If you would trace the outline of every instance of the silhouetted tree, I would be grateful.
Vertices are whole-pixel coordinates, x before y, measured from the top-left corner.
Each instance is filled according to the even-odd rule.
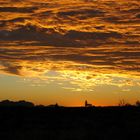
[[[34,107],[34,104],[30,102],[24,101],[25,100],[16,102],[7,100],[4,100],[0,102],[0,106],[11,107],[20,107],[18,106],[23,107]]]
[[[13,101],[5,100],[4,100],[0,102],[0,106],[14,106],[15,105]]]
[[[136,101],[135,105],[139,107],[140,107],[140,101],[138,101],[140,100]]]
[[[19,101],[15,104],[17,104],[17,106],[29,107],[33,107],[35,105],[33,103],[22,100],[23,101]]]
[[[118,105],[122,107],[125,106],[133,106],[131,104],[127,102],[123,99],[121,100],[120,100]]]
[[[49,107],[59,107],[58,103],[55,104],[49,105],[47,106]]]

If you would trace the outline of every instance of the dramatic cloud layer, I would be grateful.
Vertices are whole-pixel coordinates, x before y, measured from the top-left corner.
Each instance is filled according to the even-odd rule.
[[[121,86],[125,80],[125,85],[140,85],[140,10],[140,1],[138,0],[93,0],[46,0],[42,1],[36,0],[1,0],[0,5],[0,71],[3,73],[27,77],[37,77],[45,80],[48,78],[56,80],[64,80],[68,79],[72,81],[71,83],[81,85],[81,87],[86,83],[88,87],[99,84],[109,84]],[[55,71],[51,77],[49,71]],[[133,84],[129,84],[128,80],[133,81]],[[120,79],[122,80],[113,80],[116,78]],[[69,79],[70,75],[72,79]]]

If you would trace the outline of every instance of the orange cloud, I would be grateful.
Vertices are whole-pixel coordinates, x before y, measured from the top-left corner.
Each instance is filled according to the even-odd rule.
[[[48,79],[53,80],[55,79],[60,80],[69,80],[71,84],[78,85],[78,88],[74,88],[74,90],[79,90],[86,85],[84,89],[100,84],[105,84],[117,86],[131,86],[127,82],[123,83],[118,80],[114,81],[115,78],[129,80],[135,79],[134,85],[138,85],[140,73],[140,31],[139,4],[139,0],[130,0],[126,1],[118,0],[93,0],[89,1],[83,0],[62,0],[60,1],[56,0],[50,1],[46,0],[42,1],[34,0],[23,0],[22,2],[18,0],[9,0],[5,1],[1,0],[0,13],[0,69],[1,73],[4,73],[31,78],[36,77],[44,80]],[[51,76],[46,74],[51,71],[55,71],[57,75]]]

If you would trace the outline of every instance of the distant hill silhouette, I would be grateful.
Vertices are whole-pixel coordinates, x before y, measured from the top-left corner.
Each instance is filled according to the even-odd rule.
[[[0,106],[5,107],[34,107],[34,104],[30,102],[24,101],[24,100],[13,102],[15,101],[6,100],[4,100],[0,102]]]

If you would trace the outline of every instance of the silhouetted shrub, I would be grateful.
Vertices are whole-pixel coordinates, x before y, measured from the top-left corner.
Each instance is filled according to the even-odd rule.
[[[135,105],[139,107],[140,107],[140,101],[138,101],[140,100],[136,101]]]
[[[133,106],[131,104],[127,102],[123,99],[121,100],[120,100],[118,105],[121,107],[126,106]]]

